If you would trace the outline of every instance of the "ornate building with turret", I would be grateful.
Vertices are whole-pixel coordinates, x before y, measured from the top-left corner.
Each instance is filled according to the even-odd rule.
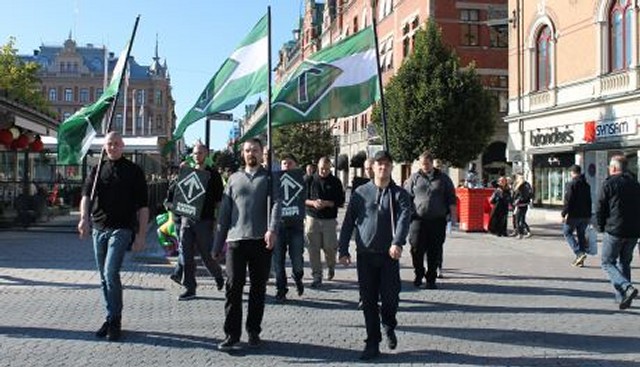
[[[114,52],[109,52],[104,48],[88,44],[80,47],[70,34],[68,39],[60,46],[42,45],[29,56],[20,56],[23,60],[36,62],[41,66],[39,75],[43,93],[61,122],[65,120],[80,108],[97,100],[108,83],[118,59]],[[171,81],[166,62],[161,62],[158,52],[158,44],[156,40],[155,54],[150,65],[141,65],[130,55],[129,67],[113,120],[112,129],[119,131],[125,136],[169,136],[175,125],[175,102],[171,93]]]

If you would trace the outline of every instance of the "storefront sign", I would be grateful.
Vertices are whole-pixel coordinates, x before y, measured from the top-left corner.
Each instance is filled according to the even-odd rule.
[[[535,147],[538,146],[556,145],[573,143],[574,141],[573,130],[567,129],[563,131],[556,127],[549,132],[534,133],[533,130],[530,134],[530,144]]]
[[[634,120],[630,121],[624,120],[612,120],[607,121],[601,121],[596,124],[596,139],[598,139],[616,136],[633,135],[637,134],[637,124]]]

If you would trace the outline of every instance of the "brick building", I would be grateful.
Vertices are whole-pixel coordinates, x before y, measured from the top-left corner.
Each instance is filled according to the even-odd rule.
[[[506,161],[505,152],[507,140],[507,129],[502,120],[507,111],[508,61],[507,55],[508,37],[507,0],[477,0],[461,1],[379,0],[375,9],[371,8],[371,0],[327,0],[323,2],[305,0],[305,11],[293,40],[281,46],[275,79],[281,78],[307,56],[320,49],[332,44],[372,24],[372,13],[376,18],[379,43],[380,67],[385,85],[412,51],[416,31],[431,16],[443,30],[444,41],[455,49],[464,66],[473,60],[487,88],[496,96],[500,110],[498,126],[494,137],[485,154],[478,159],[477,167],[485,167],[485,175],[496,175],[499,170],[511,170]],[[370,109],[359,115],[328,121],[339,143],[339,153],[350,157],[369,155],[381,148],[380,141],[372,127]],[[397,166],[393,176],[405,180],[411,169],[411,162]],[[360,172],[354,169],[342,174],[343,181],[350,182],[350,177]]]

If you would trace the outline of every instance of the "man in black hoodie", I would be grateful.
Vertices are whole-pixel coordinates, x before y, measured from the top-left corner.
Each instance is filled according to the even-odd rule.
[[[640,184],[634,176],[627,171],[627,162],[624,155],[616,155],[611,158],[609,166],[609,177],[604,181],[598,196],[598,206],[596,214],[599,232],[604,232],[601,255],[601,265],[614,288],[615,296],[621,310],[629,308],[638,291],[631,283],[631,263],[634,249],[640,235]]]
[[[582,267],[587,256],[586,251],[587,241],[585,236],[585,232],[590,222],[592,214],[592,206],[590,185],[586,181],[585,177],[581,173],[581,167],[578,165],[572,165],[569,170],[572,179],[566,184],[564,198],[564,205],[561,213],[563,225],[563,232],[565,239],[576,256],[572,264],[573,266]],[[573,235],[574,231],[576,231],[577,238]]]

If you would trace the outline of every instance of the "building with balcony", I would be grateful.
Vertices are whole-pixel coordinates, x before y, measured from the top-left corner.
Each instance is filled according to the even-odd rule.
[[[580,164],[592,189],[593,198],[608,173],[607,167],[610,157],[616,153],[624,153],[629,160],[631,170],[637,175],[640,146],[638,127],[640,99],[638,4],[634,0],[548,1],[526,2],[519,0],[509,0],[509,11],[513,18],[513,32],[509,38],[509,113],[506,119],[509,129],[508,159],[534,184],[536,204],[558,206],[562,204],[564,184],[570,179],[568,169],[572,164]]]
[[[508,35],[508,12],[506,0],[475,0],[461,1],[379,0],[374,10],[370,0],[327,0],[321,3],[313,0],[305,0],[305,11],[293,40],[283,45],[279,53],[280,59],[276,68],[276,78],[281,78],[296,67],[299,62],[317,50],[324,48],[370,25],[374,16],[377,22],[380,62],[383,84],[386,84],[413,50],[416,32],[429,17],[433,18],[443,31],[444,41],[454,48],[464,66],[473,61],[486,86],[496,97],[500,109],[495,136],[485,153],[478,158],[477,166],[486,168],[480,171],[489,176],[511,170],[506,161],[507,128],[502,119],[506,114],[508,103],[508,61],[507,57]],[[339,154],[348,156],[350,160],[355,157],[370,156],[382,147],[382,142],[371,122],[371,108],[359,115],[327,121],[339,143]],[[395,177],[403,181],[411,172],[412,162],[396,165]],[[342,172],[341,179],[347,184],[353,176],[363,174],[356,166],[348,172]],[[454,181],[465,175],[454,172]]]

